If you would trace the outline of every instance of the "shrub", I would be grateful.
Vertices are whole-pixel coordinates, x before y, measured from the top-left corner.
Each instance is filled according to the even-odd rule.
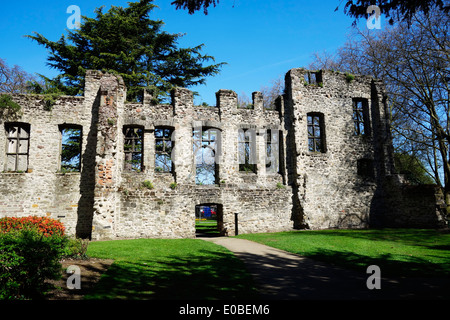
[[[349,83],[355,79],[355,76],[354,75],[349,73],[345,73],[346,81]]]
[[[277,189],[285,189],[286,188],[282,183],[278,182],[276,186]]]
[[[32,228],[36,228],[46,237],[54,235],[58,235],[63,236],[65,229],[62,223],[57,220],[45,217],[30,216],[20,218],[10,217],[0,218],[0,232],[8,232],[14,230],[27,229]]]
[[[48,94],[44,94],[44,110],[49,111],[51,111],[56,102],[60,97],[61,95],[58,93],[50,93]]]
[[[16,112],[20,111],[21,108],[20,105],[13,101],[11,96],[7,94],[1,94],[0,97],[0,109],[4,109],[3,110],[7,109],[13,111],[11,112]]]
[[[89,243],[89,240],[76,238],[77,239],[68,239],[66,247],[64,251],[63,256],[66,258],[84,259],[88,258],[87,254],[86,254]]]
[[[66,247],[67,242],[67,238],[64,234],[64,227],[59,221],[52,219],[41,217],[28,217],[24,218],[4,218],[0,219],[0,299],[30,299],[42,297],[48,287],[46,279],[58,279],[61,275],[61,267],[60,260]]]
[[[153,183],[151,181],[147,180],[146,180],[142,183],[143,187],[144,187],[148,189],[153,189],[154,187]]]
[[[36,228],[14,230],[4,233],[0,233],[0,299],[30,299],[42,297],[48,287],[45,280],[50,279],[58,279],[61,275],[61,268],[60,259],[66,245],[67,238],[61,235],[45,236]]]

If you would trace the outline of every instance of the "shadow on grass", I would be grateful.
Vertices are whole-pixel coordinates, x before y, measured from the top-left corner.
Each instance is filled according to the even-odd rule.
[[[406,270],[417,267],[423,268],[422,261],[413,261],[399,264],[395,261],[390,261],[388,255],[377,259],[367,259],[366,257],[350,253],[346,254],[329,250],[318,250],[314,255],[318,260],[301,258],[295,255],[280,256],[278,253],[261,255],[250,253],[239,253],[238,257],[244,260],[249,270],[255,277],[262,299],[287,300],[401,300],[409,299],[444,300],[450,299],[450,278],[446,277],[440,278],[430,278],[392,277],[385,273],[386,269],[394,267],[386,264],[392,264],[400,270]],[[367,274],[367,266],[377,264],[381,270],[381,288],[377,290],[370,290],[367,286],[367,280],[371,274]],[[340,260],[339,265],[323,262],[318,262],[319,258],[323,261],[333,262]],[[342,266],[342,261],[347,261],[347,267]]]
[[[251,276],[247,272],[242,262],[229,255],[221,253],[203,250],[208,254],[208,258],[195,257],[189,259],[172,256],[159,260],[147,261],[143,260],[135,262],[121,261],[116,261],[103,276],[91,294],[84,299],[120,299],[141,300],[152,299],[175,300],[187,300],[248,299],[257,299],[257,293],[253,285]]]
[[[348,230],[342,229],[332,230],[334,229],[322,230],[306,231],[310,237],[311,236],[332,236],[345,237],[375,241],[398,241],[405,244],[427,247],[432,249],[435,245],[435,241],[444,241],[444,237],[450,241],[450,234],[444,230],[441,231],[432,229],[391,229],[349,229]],[[446,250],[450,247],[450,243],[449,245],[443,245],[440,249]],[[300,231],[299,235],[305,231]]]
[[[355,270],[362,272],[366,272],[367,267],[370,265],[378,265],[383,271],[386,276],[414,277],[426,275],[430,277],[450,277],[450,269],[440,264],[432,263],[429,262],[425,259],[419,257],[394,255],[389,253],[379,255],[378,257],[370,257],[350,252],[346,252],[331,250],[321,249],[307,254],[306,256],[315,260],[321,261],[342,267]]]

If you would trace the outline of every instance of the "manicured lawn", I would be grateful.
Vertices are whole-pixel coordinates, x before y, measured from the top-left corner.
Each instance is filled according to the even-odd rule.
[[[196,228],[196,232],[205,236],[215,236],[219,235],[219,231],[217,228],[217,221],[215,220],[196,220],[195,226]]]
[[[139,239],[135,240],[122,240],[91,242],[89,246],[87,254],[91,257],[116,260],[103,276],[92,294],[84,297],[88,299],[246,299],[250,299],[256,295],[251,278],[242,263],[227,249],[209,242],[197,239]]]
[[[198,239],[138,239],[91,242],[87,254],[91,257],[115,260],[91,294],[84,297],[88,299],[218,299],[258,299],[254,285],[242,262],[226,249],[213,243]],[[351,269],[356,269],[365,273],[369,265],[379,265],[384,276],[427,277],[450,277],[450,234],[432,230],[398,229],[384,229],[382,230],[336,230],[304,231],[258,234],[246,234],[237,236],[315,259]]]
[[[304,231],[258,234],[244,234],[237,237],[247,239],[318,260],[327,262],[347,268],[355,269],[365,272],[368,266],[374,264],[380,267],[384,275],[403,276],[446,277],[450,276],[450,234],[434,230],[400,229],[385,229],[381,230],[336,230]]]

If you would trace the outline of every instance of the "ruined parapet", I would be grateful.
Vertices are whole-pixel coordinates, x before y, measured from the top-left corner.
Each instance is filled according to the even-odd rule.
[[[174,109],[174,114],[175,116],[180,115],[178,116],[186,115],[192,113],[193,107],[194,106],[193,99],[193,93],[191,90],[183,88],[177,88],[179,87],[175,88],[171,91],[172,103],[172,105]]]

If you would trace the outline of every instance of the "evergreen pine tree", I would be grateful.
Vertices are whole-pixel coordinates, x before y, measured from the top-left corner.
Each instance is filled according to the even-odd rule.
[[[100,70],[121,75],[128,89],[127,100],[132,101],[141,99],[143,93],[142,88],[146,88],[154,97],[165,95],[173,86],[188,87],[205,83],[205,77],[217,74],[222,64],[202,65],[209,60],[215,61],[213,57],[201,53],[203,44],[190,48],[179,48],[177,42],[182,34],[172,34],[162,31],[163,21],[150,19],[150,13],[156,7],[151,0],[141,0],[137,2],[130,2],[128,8],[112,6],[107,12],[103,12],[103,7],[97,8],[95,18],[83,17],[80,28],[68,32],[67,36],[62,35],[60,39],[54,43],[38,33],[26,36],[49,49],[48,65],[62,73],[53,79],[44,78],[50,88],[59,88],[62,93],[72,95],[82,94],[84,87],[84,77],[87,69]]]

